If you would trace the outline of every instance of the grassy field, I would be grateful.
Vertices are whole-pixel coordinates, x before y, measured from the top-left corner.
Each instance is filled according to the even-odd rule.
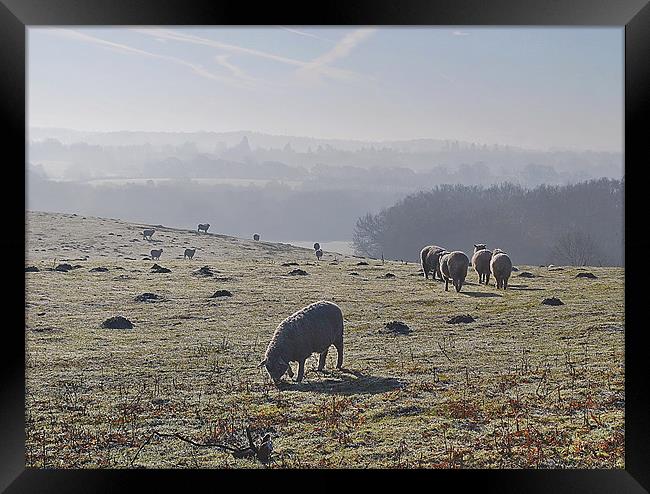
[[[151,243],[142,239],[143,225],[76,215],[28,212],[26,266],[37,266],[39,272],[26,272],[26,463],[27,467],[82,468],[265,468],[257,459],[238,459],[210,443],[245,445],[245,427],[256,437],[270,431],[275,449],[269,468],[309,467],[502,468],[624,468],[624,271],[620,268],[584,268],[598,279],[576,278],[578,267],[554,271],[534,266],[517,266],[507,291],[477,284],[477,276],[471,269],[462,292],[445,292],[443,283],[422,278],[418,265],[358,259],[327,252],[319,263],[310,249],[158,227]],[[325,373],[316,373],[317,355],[307,360],[305,381],[276,388],[258,364],[278,323],[303,306],[325,298],[341,306],[345,323],[345,369],[335,370],[336,350],[331,347]],[[165,249],[159,263],[172,273],[151,273],[152,261],[143,259],[153,247]],[[134,329],[103,329],[101,322],[119,314],[133,322]],[[383,330],[387,321],[399,320],[411,327],[411,334],[394,334]],[[163,300],[139,303],[135,297],[148,291],[159,295]],[[476,322],[449,325],[451,316],[470,314]],[[50,270],[64,261],[81,267],[67,272]],[[181,259],[185,247],[197,247],[194,261]],[[540,303],[547,297],[559,297],[565,305],[550,306]],[[196,270],[209,265],[215,276],[196,276]],[[230,290],[232,297],[210,298],[215,290]],[[288,276],[296,268],[307,271],[307,276]],[[518,277],[524,270],[533,274],[533,278]],[[100,266],[109,271],[90,272]]]

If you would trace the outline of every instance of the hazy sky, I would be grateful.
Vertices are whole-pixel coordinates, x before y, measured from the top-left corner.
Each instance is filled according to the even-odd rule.
[[[426,138],[452,139],[538,148],[587,149],[621,151],[623,140],[623,28],[382,28],[365,27],[325,28],[291,27],[247,28],[184,28],[174,26],[155,28],[28,28],[28,115],[30,126],[71,128],[81,130],[224,131],[245,130],[316,137],[372,140]]]

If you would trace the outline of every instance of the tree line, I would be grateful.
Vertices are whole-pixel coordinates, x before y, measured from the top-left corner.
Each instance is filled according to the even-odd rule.
[[[573,184],[553,186],[543,185],[533,188],[526,188],[510,183],[489,186],[439,185],[430,190],[409,195],[395,204],[375,214],[369,212],[357,219],[353,234],[353,245],[359,255],[417,261],[420,248],[426,245],[435,244],[451,249],[471,253],[475,243],[486,243],[489,249],[498,247],[507,252],[516,264],[601,265],[623,265],[624,258],[624,180],[602,178]]]

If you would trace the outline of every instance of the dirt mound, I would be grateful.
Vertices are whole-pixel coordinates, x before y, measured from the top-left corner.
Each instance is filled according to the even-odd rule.
[[[63,263],[56,266],[55,271],[66,272],[67,272],[70,270],[74,269],[73,266],[67,263]]]
[[[475,320],[471,315],[467,314],[465,315],[458,315],[451,317],[449,320],[445,321],[449,324],[468,323],[475,322]]]
[[[552,298],[547,298],[542,301],[543,306],[544,305],[548,305],[555,306],[564,305],[564,304],[560,299],[555,297],[550,297]]]
[[[396,274],[395,276],[394,274],[389,272],[384,275],[383,274],[383,278],[396,278]]]
[[[296,262],[284,262],[286,263],[282,263],[281,266],[286,267],[292,266],[296,266],[300,265]]]
[[[579,273],[574,277],[578,278],[582,278],[597,279],[597,276],[590,272],[583,272]]]
[[[93,272],[105,272],[109,271],[109,269],[105,267],[94,267],[96,268],[92,268],[88,271]]]
[[[34,266],[27,266],[29,267],[25,267],[25,272],[38,272],[40,271],[38,267]]]
[[[512,269],[513,272],[516,272],[520,270],[515,266],[513,266]]]
[[[359,273],[355,272],[350,272],[349,275],[354,276],[359,276]]]
[[[233,295],[230,291],[226,290],[218,290],[209,298],[228,297],[232,297]]]
[[[191,273],[195,276],[204,277],[210,277],[214,276],[214,272],[212,270],[209,266],[204,266],[199,269]]]
[[[370,265],[367,262],[363,261],[356,263],[357,266],[365,266]]]
[[[101,325],[102,328],[111,329],[131,329],[135,326],[127,319],[122,316],[114,316],[104,321]]]
[[[140,302],[146,302],[159,300],[163,300],[165,298],[157,294],[148,292],[146,292],[142,294],[135,297],[134,300]]]
[[[383,332],[387,332],[395,334],[409,334],[413,331],[409,326],[404,323],[400,321],[391,321],[386,323],[384,327],[381,331]]]
[[[523,271],[518,275],[519,277],[528,278],[532,278],[536,277],[533,273],[525,271]]]
[[[158,273],[170,273],[171,271],[170,269],[163,267],[157,264],[154,264],[151,268],[151,272]]]
[[[289,276],[302,276],[307,275],[309,274],[305,271],[301,269],[296,269],[288,273]]]

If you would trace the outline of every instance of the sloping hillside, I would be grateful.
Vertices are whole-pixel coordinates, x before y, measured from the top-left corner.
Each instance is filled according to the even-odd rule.
[[[158,227],[151,242],[142,239],[143,225],[107,219],[44,213],[28,213],[26,265],[37,269],[26,273],[26,463],[27,467],[86,468],[168,468],[261,467],[255,459],[238,459],[214,444],[246,445],[246,426],[256,438],[270,432],[274,446],[271,467],[576,468],[624,468],[624,273],[622,269],[518,266],[506,291],[479,284],[472,269],[461,292],[445,291],[442,282],[423,279],[417,265],[345,257],[329,253],[319,263],[310,249]],[[307,360],[305,380],[299,384],[288,380],[278,390],[258,364],[278,323],[295,311],[322,298],[338,303],[344,313],[344,369],[335,370],[336,351],[332,346],[324,372],[316,372],[317,354]],[[132,329],[107,329],[101,323],[119,315],[133,323]],[[164,249],[160,261],[144,260],[151,248]],[[185,247],[197,247],[194,261],[182,260]],[[558,297],[564,305],[543,305],[542,299]],[[467,314],[474,322],[453,324]],[[154,262],[171,272],[153,272]],[[71,269],[55,270],[65,262]],[[590,271],[592,278],[576,277]]]

